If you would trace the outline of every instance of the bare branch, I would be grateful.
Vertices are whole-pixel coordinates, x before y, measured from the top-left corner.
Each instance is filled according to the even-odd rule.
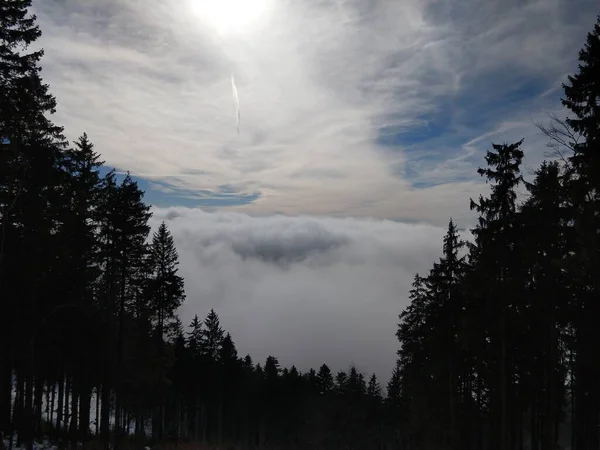
[[[534,122],[534,125],[546,136],[551,140],[546,144],[552,151],[547,153],[547,156],[561,159],[565,165],[569,166],[568,157],[567,155],[572,154],[579,143],[581,137],[568,123],[565,119],[561,119],[553,113],[548,113],[551,122],[547,125]]]

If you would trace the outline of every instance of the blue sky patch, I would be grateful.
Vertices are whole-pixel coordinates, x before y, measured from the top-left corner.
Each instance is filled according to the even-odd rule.
[[[422,124],[409,127],[386,127],[379,130],[377,143],[392,154],[400,150],[406,158],[400,162],[389,164],[391,173],[410,182],[412,187],[418,189],[427,188],[440,184],[463,181],[474,178],[477,162],[481,159],[486,143],[482,143],[482,150],[472,155],[464,154],[464,147],[469,141],[490,131],[515,110],[526,111],[530,108],[532,115],[539,104],[536,99],[551,87],[551,83],[545,78],[527,75],[507,66],[505,73],[484,73],[473,79],[464,79],[462,83],[463,89],[454,95],[440,97],[434,111],[416,117],[416,122]],[[444,169],[443,165],[455,167],[462,164],[462,171],[440,170],[433,175],[433,169]],[[471,173],[469,165],[474,165]]]
[[[151,180],[135,176],[131,173],[132,178],[145,193],[144,199],[148,203],[154,206],[161,207],[178,206],[191,207],[222,207],[243,205],[253,203],[261,197],[259,192],[249,194],[244,192],[232,185],[222,185],[217,187],[214,191],[208,190],[181,189],[171,184],[161,181]],[[115,167],[115,172],[116,179],[120,182],[125,178],[126,172],[120,170]],[[112,168],[103,166],[100,171],[101,175],[107,174]]]

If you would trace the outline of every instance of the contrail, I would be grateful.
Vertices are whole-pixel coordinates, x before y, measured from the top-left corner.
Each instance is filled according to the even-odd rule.
[[[240,110],[239,99],[237,90],[233,73],[232,72],[231,77],[232,92],[233,94],[234,102],[236,113],[236,125],[238,136],[240,132]]]

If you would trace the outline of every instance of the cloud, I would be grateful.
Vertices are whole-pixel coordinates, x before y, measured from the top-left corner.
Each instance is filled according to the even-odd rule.
[[[33,4],[44,33],[40,43],[45,48],[44,75],[59,100],[57,121],[65,125],[71,138],[86,130],[109,164],[131,170],[134,175],[181,190],[218,191],[218,186],[235,185],[241,194],[258,195],[236,208],[254,214],[273,213],[394,217],[443,223],[450,213],[466,216],[464,194],[476,195],[483,187],[475,172],[489,143],[475,140],[510,123],[523,123],[559,103],[553,94],[542,95],[576,67],[575,58],[597,10],[596,0],[580,0],[575,9],[568,0],[492,1],[476,0],[274,1],[258,32],[220,36],[193,14],[189,0],[39,0]],[[235,73],[242,117],[241,132],[238,138],[229,78]],[[525,149],[532,155],[542,155],[544,146],[537,141]]]
[[[407,305],[408,290],[415,272],[426,273],[441,252],[441,240],[446,229],[424,224],[405,224],[391,221],[279,216],[259,217],[223,212],[208,213],[197,209],[179,208],[155,209],[152,221],[154,226],[165,220],[175,239],[180,258],[180,272],[185,277],[187,299],[180,313],[186,326],[197,313],[202,319],[212,307],[217,311],[225,328],[231,332],[241,355],[249,353],[261,364],[269,354],[277,355],[284,366],[294,364],[304,370],[326,363],[336,370],[345,369],[352,363],[364,371],[374,372],[387,381],[395,362],[397,346],[395,335],[399,312]]]

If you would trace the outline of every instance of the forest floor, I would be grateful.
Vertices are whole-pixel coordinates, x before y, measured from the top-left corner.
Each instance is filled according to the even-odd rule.
[[[58,450],[59,448],[56,444],[52,444],[49,440],[45,439],[41,441],[34,441],[33,450]],[[2,440],[2,449],[8,450],[9,446],[9,438],[5,436]],[[13,445],[12,450],[23,450],[26,448],[22,446],[18,448],[16,444],[17,442],[17,437],[16,434],[13,438]]]
[[[243,450],[242,447],[229,444],[221,446],[187,442],[185,443],[178,443],[168,442],[160,443],[152,447],[144,446],[131,442],[127,441],[120,446],[122,450]],[[70,449],[72,444],[67,444],[63,446],[53,443],[48,438],[41,441],[34,441],[33,450],[51,450]],[[104,450],[103,446],[100,442],[92,440],[84,445],[80,444],[77,447],[78,450]],[[25,450],[26,447],[22,444],[18,447],[16,434],[13,438],[13,443],[12,450]],[[8,450],[9,446],[9,439],[5,436],[1,442],[0,450]],[[114,447],[111,444],[110,449]]]

